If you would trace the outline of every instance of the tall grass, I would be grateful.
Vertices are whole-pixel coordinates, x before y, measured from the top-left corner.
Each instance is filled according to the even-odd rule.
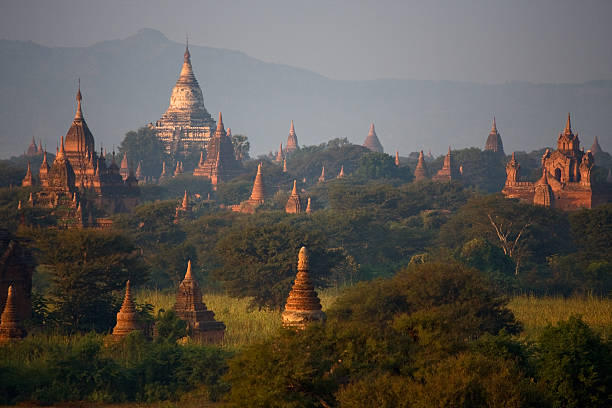
[[[523,323],[524,331],[521,336],[528,339],[535,339],[544,328],[575,315],[581,316],[586,323],[601,334],[606,339],[612,339],[612,299],[595,297],[539,297],[527,295],[520,295],[511,298],[508,306],[514,313],[517,319]],[[280,311],[250,308],[250,298],[236,298],[219,294],[204,294],[203,299],[209,309],[215,313],[217,319],[223,321],[227,326],[223,347],[229,350],[235,350],[252,343],[264,340],[275,334],[281,326],[281,315]],[[141,303],[149,303],[153,305],[156,312],[161,308],[168,310],[173,307],[176,297],[176,292],[144,289],[136,292],[136,300]],[[324,311],[328,309],[343,290],[330,288],[318,291]]]
[[[584,322],[602,335],[604,339],[612,339],[612,298],[602,298],[594,296],[574,297],[565,298],[561,297],[538,297],[530,295],[520,295],[512,298],[508,305],[515,315],[516,319],[523,323],[524,329],[523,336],[530,339],[534,338],[547,326],[567,319],[572,316],[580,316]]]

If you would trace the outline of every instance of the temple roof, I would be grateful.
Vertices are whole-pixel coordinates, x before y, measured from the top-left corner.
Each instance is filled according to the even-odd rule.
[[[80,85],[76,95],[77,105],[75,116],[71,125],[65,137],[65,149],[68,155],[72,157],[75,154],[83,154],[87,152],[93,153],[95,149],[94,143],[94,138],[85,121],[82,111],[82,95],[80,89]]]

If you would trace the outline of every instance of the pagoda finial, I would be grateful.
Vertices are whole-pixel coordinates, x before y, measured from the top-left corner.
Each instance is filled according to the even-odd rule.
[[[80,77],[78,80],[78,91],[76,95],[77,105],[76,113],[75,115],[75,119],[81,119],[83,118],[81,101],[82,103],[82,95],[80,89]]]
[[[191,260],[188,260],[187,270],[185,275],[184,280],[192,280],[192,267]]]
[[[399,153],[396,149],[395,160],[395,164],[398,168],[400,166]]]
[[[61,141],[60,148],[58,151],[57,156],[56,158],[60,158],[65,156],[64,139],[62,135],[61,137]]]
[[[224,126],[222,118],[222,114],[223,113],[219,112],[217,126],[217,131],[222,131],[224,130]]]
[[[190,53],[188,45],[188,36],[186,33],[186,47],[184,55],[184,62],[190,62]]]
[[[491,133],[497,133],[496,120],[495,116],[494,115],[493,119],[491,131]]]
[[[308,271],[309,263],[308,255],[308,251],[306,247],[302,246],[299,252],[298,257],[298,271]]]
[[[294,178],[293,183],[293,187],[291,195],[297,195],[297,188],[296,181]]]
[[[571,124],[570,113],[568,112],[566,125],[565,128],[564,133],[567,134],[571,134],[572,130],[571,129]]]
[[[295,133],[294,124],[293,120],[291,120],[290,133],[290,134],[294,135]]]
[[[261,170],[262,164],[260,163],[258,164],[257,173],[255,174],[260,175],[262,174]]]
[[[376,132],[375,131],[374,123],[371,123],[370,129],[369,130],[369,134],[372,135]]]

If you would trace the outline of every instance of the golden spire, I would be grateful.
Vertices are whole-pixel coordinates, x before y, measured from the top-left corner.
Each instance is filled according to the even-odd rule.
[[[496,120],[495,116],[494,115],[493,119],[491,131],[491,133],[497,133]]]
[[[77,105],[76,113],[74,119],[82,119],[83,117],[81,101],[82,101],[82,97],[80,89],[80,79],[79,77],[78,84],[78,91],[76,95]]]
[[[292,196],[296,196],[298,194],[297,191],[296,181],[294,178],[293,183],[293,188],[291,194]]]
[[[309,265],[308,252],[306,247],[302,246],[299,252],[298,257],[298,265],[297,267],[299,272],[301,272],[308,271]]]
[[[344,172],[343,165],[342,165],[339,173],[337,177],[338,178],[343,178],[345,176]]]
[[[292,119],[291,121],[290,131],[290,135],[295,135],[294,123]]]
[[[279,146],[279,150],[278,150],[276,158],[276,162],[280,163],[282,161],[283,157],[283,154],[282,141]]]
[[[306,211],[304,211],[308,214],[310,214],[312,212],[311,203],[311,199],[312,198],[308,197]]]
[[[254,201],[262,203],[265,197],[265,191],[263,182],[262,171],[262,164],[259,162],[256,176],[254,182],[252,192],[250,197],[250,201]]]
[[[181,206],[185,209],[188,208],[189,204],[188,199],[188,195],[186,189],[184,192],[184,195]]]
[[[184,280],[193,280],[192,275],[192,267],[191,260],[188,260],[187,270],[185,275]]]

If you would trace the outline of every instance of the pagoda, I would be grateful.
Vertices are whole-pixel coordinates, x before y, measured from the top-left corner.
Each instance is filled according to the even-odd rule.
[[[367,148],[372,151],[376,152],[383,153],[384,151],[383,147],[379,140],[375,131],[374,124],[373,122],[370,127],[368,135],[365,140],[363,146]]]
[[[337,177],[339,179],[341,179],[345,177],[344,168],[342,164],[341,167],[341,168],[339,173]]]
[[[31,301],[32,279],[35,263],[32,252],[25,245],[21,245],[21,241],[8,231],[0,228],[0,312],[4,309],[7,293],[9,286],[13,287],[14,302],[19,319],[25,320],[31,317]]]
[[[230,179],[239,173],[242,169],[240,162],[236,160],[234,149],[231,139],[227,136],[222,119],[222,113],[220,112],[215,133],[208,143],[206,159],[202,162],[203,156],[201,151],[200,160],[192,175],[196,176],[208,178],[215,189],[219,182]]]
[[[311,214],[312,212],[311,202],[311,198],[309,197],[308,196],[306,211],[305,209],[306,214]]]
[[[223,322],[217,321],[214,319],[215,314],[210,310],[208,310],[205,304],[202,300],[202,295],[197,281],[193,278],[192,273],[191,261],[189,259],[185,277],[179,286],[176,303],[173,308],[178,317],[186,321],[192,338],[198,342],[209,343],[222,343],[226,326]]]
[[[182,67],[179,77],[172,91],[168,109],[156,123],[150,125],[165,147],[167,153],[172,154],[180,153],[186,156],[191,152],[205,149],[212,136],[213,129],[215,129],[215,122],[204,106],[203,93],[193,72],[190,56],[190,52],[187,43]]]
[[[22,181],[22,185],[23,187],[30,186],[34,186],[35,184],[35,180],[32,174],[30,161],[28,161],[27,169],[26,174],[23,180]]]
[[[325,182],[326,178],[325,177],[325,167],[323,164],[322,167],[321,173],[318,179],[319,184],[320,183]]]
[[[117,323],[113,330],[112,334],[115,339],[120,339],[134,331],[143,330],[139,322],[134,302],[132,298],[129,279],[126,283],[126,287],[125,296],[120,310],[117,314]]]
[[[25,337],[26,333],[22,325],[18,312],[16,302],[14,298],[13,287],[9,285],[6,300],[0,319],[0,342],[8,342],[21,339],[21,338]]]
[[[296,180],[293,180],[293,188],[290,196],[286,204],[285,209],[286,213],[294,214],[301,213],[301,199],[297,191]]]
[[[299,149],[298,141],[294,126],[293,120],[291,120],[291,122],[290,131],[287,139],[285,151],[287,155]]]
[[[414,172],[415,182],[418,182],[426,179],[427,177],[427,169],[425,163],[423,151],[421,150],[419,154],[419,155],[416,167]]]
[[[32,157],[42,153],[41,149],[37,146],[33,135],[32,138],[31,142],[26,151],[25,154],[26,157]]]
[[[298,258],[297,275],[293,286],[289,294],[282,316],[283,326],[292,328],[303,329],[311,322],[321,322],[326,320],[320,301],[309,276],[309,265],[308,252],[306,247],[302,247],[299,252]]]
[[[436,175],[432,177],[432,180],[438,182],[449,182],[458,179],[460,175],[452,160],[452,156],[450,147],[449,146],[447,154],[445,157],[442,169],[439,170]]]
[[[487,138],[485,146],[485,150],[486,150],[505,155],[503,148],[503,145],[501,137],[496,126],[496,120],[494,116],[493,118],[492,127],[490,132]]]

